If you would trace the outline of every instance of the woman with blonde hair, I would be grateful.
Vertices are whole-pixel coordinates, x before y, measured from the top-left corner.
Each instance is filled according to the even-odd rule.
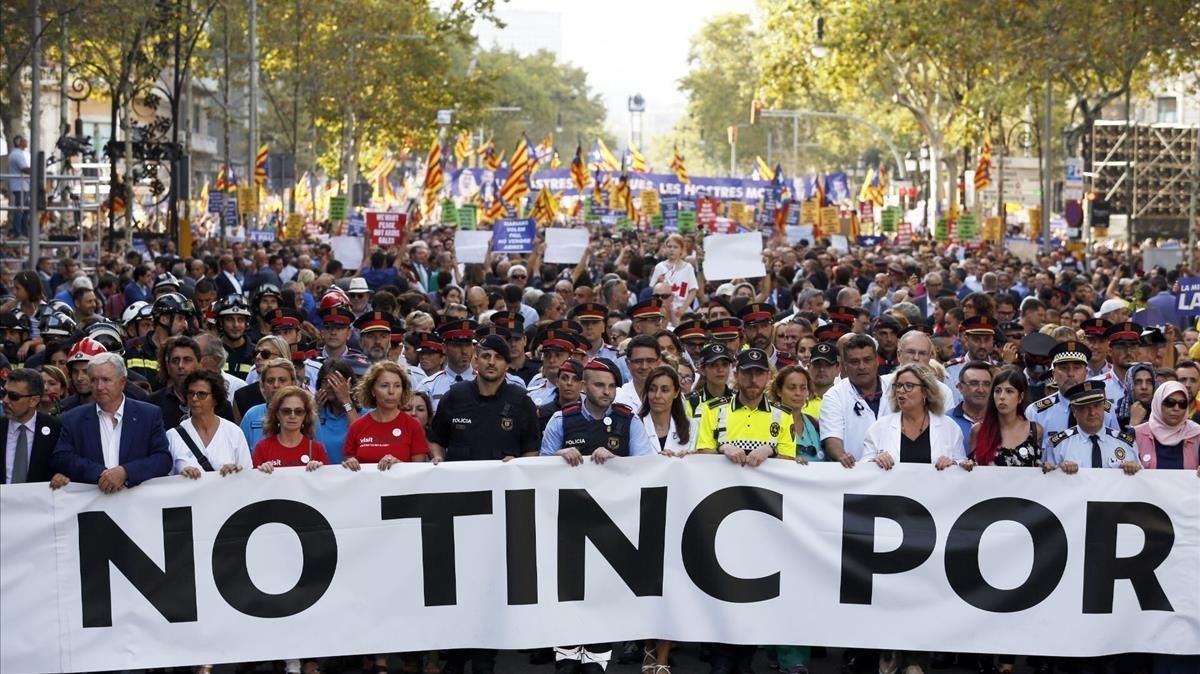
[[[255,344],[254,357],[254,368],[248,374],[246,378],[246,386],[240,388],[234,394],[233,404],[234,414],[234,420],[240,422],[243,415],[254,406],[268,402],[260,386],[250,386],[261,381],[265,364],[269,361],[277,358],[290,359],[290,348],[284,339],[276,335],[268,335],[260,338]]]
[[[678,324],[680,316],[694,304],[698,289],[697,277],[694,267],[684,259],[685,241],[680,234],[671,234],[665,241],[663,248],[666,258],[655,266],[651,275],[650,287],[663,283],[672,288],[674,295],[671,304],[666,306],[668,323],[672,325]]]
[[[268,406],[264,421],[264,437],[256,444],[253,454],[254,467],[268,474],[278,467],[306,467],[309,472],[315,470],[328,461],[323,444],[314,439],[317,417],[316,403],[311,394],[305,389],[295,386],[287,386],[277,390]]]
[[[974,466],[966,458],[961,430],[953,420],[945,415],[945,400],[932,370],[924,364],[907,363],[897,368],[889,394],[889,403],[898,413],[882,417],[870,426],[864,439],[862,460],[875,462],[882,469],[889,470],[897,463],[932,463],[939,471],[957,463],[967,470]]]
[[[425,462],[430,457],[422,423],[402,410],[412,397],[411,377],[396,362],[382,360],[372,365],[355,389],[355,397],[361,408],[372,408],[370,412],[361,416],[351,424],[343,446],[343,465],[353,471],[359,471],[361,463],[376,463],[379,470],[384,471],[399,462]]]

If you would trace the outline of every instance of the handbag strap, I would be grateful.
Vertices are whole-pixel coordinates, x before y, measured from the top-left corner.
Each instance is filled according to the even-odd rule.
[[[209,460],[203,452],[199,449],[198,445],[181,423],[177,428],[179,434],[185,443],[196,457],[203,470],[210,472],[214,470]]]

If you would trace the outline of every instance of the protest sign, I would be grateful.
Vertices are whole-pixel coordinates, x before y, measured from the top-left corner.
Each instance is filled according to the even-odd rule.
[[[206,211],[209,213],[214,213],[219,214],[222,210],[222,206],[224,199],[224,193],[217,190],[209,191]]]
[[[346,222],[345,233],[349,236],[365,236],[366,232],[366,221],[364,213],[350,213]]]
[[[532,252],[534,247],[534,239],[536,235],[536,223],[531,219],[506,219],[500,220],[493,224],[493,252],[500,253],[520,254]]]
[[[166,476],[109,495],[77,482],[55,492],[38,483],[0,488],[1,671],[7,672],[105,671],[459,648],[516,649],[645,639],[742,644],[814,643],[835,647],[1087,657],[1136,652],[1200,653],[1200,602],[1195,573],[1200,564],[1200,499],[1194,471],[1147,470],[1131,478],[1118,470],[1082,469],[1075,475],[1024,468],[946,469],[902,463],[885,472],[866,461],[850,471],[835,463],[768,462],[755,469],[737,467],[721,456],[695,455],[682,460],[653,455],[569,468],[559,457],[396,465],[388,471],[286,468],[188,480]],[[399,568],[408,569],[411,582],[382,582]]]
[[[786,238],[789,243],[807,242],[808,244],[812,244],[814,240],[814,227],[811,225],[788,225],[786,228]]]
[[[334,222],[345,220],[347,216],[348,201],[346,196],[329,196],[329,219]]]
[[[703,267],[705,277],[709,280],[724,280],[736,278],[749,278],[765,276],[765,268],[762,258],[763,239],[759,232],[734,234],[718,234],[704,237],[704,248],[705,256]]]
[[[678,215],[678,231],[682,234],[687,234],[697,232],[697,225],[696,212],[688,210],[681,210]]]
[[[489,230],[457,230],[455,234],[455,255],[458,263],[482,263],[486,261],[489,245],[491,241],[493,232]]]
[[[1184,262],[1184,250],[1179,247],[1158,247],[1154,248],[1147,248],[1142,251],[1142,270],[1148,272],[1158,267],[1171,271]]]
[[[715,198],[709,197],[702,197],[697,200],[696,223],[698,227],[703,228],[707,231],[711,231],[715,225],[721,205],[719,201]]]
[[[441,212],[440,223],[458,226],[458,217],[457,208],[454,201],[450,199],[446,199],[441,202]]]
[[[546,246],[544,261],[548,263],[559,264],[577,264],[582,257],[589,243],[590,234],[587,229],[549,228],[545,230]]]
[[[892,206],[888,206],[883,209],[880,214],[880,232],[886,234],[896,233],[897,224],[902,217],[901,211],[898,207]]]
[[[457,226],[461,229],[476,229],[477,225],[477,209],[475,205],[471,204],[466,204],[457,209]]]
[[[275,230],[248,229],[246,233],[247,240],[257,243],[263,243],[273,241],[277,238]]]
[[[364,241],[361,237],[341,236],[332,236],[329,242],[335,259],[342,263],[346,269],[356,270],[361,268],[364,255]]]
[[[303,218],[301,214],[293,212],[288,214],[284,230],[284,238],[287,240],[298,240],[301,236],[301,231],[303,224]]]
[[[1027,262],[1036,263],[1038,258],[1038,248],[1036,243],[1030,240],[1009,238],[1004,241],[1005,248],[1016,257]]]
[[[849,243],[848,238],[844,235],[836,234],[830,236],[830,250],[845,253],[849,253]]]
[[[972,242],[976,239],[977,223],[974,215],[970,213],[964,213],[957,221],[956,237],[959,242]]]
[[[1178,279],[1179,289],[1177,296],[1177,310],[1180,315],[1191,316],[1200,314],[1200,277],[1182,277]]]
[[[643,213],[649,216],[656,215],[660,212],[660,199],[657,191],[647,190],[640,193],[641,208]]]
[[[238,213],[242,215],[251,214],[257,212],[258,205],[257,200],[257,188],[253,186],[247,186],[237,188],[237,193]]]
[[[406,213],[374,211],[367,211],[365,215],[366,228],[370,233],[371,246],[393,246],[400,242],[404,235],[404,231],[407,221]]]
[[[895,244],[899,247],[908,247],[912,245],[914,235],[912,222],[902,221],[897,226],[897,234],[895,240]]]
[[[947,242],[950,238],[950,229],[948,220],[944,217],[940,217],[935,221],[934,236],[935,241],[942,243]]]

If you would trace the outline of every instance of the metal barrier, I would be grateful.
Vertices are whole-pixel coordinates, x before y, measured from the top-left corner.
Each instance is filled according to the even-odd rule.
[[[103,229],[98,218],[101,205],[108,197],[109,181],[109,165],[105,163],[80,163],[70,167],[76,172],[44,175],[45,183],[51,186],[45,190],[45,206],[38,210],[57,216],[59,232],[48,230],[40,223],[29,222],[30,231],[39,226],[42,254],[53,259],[69,253],[86,269],[94,268],[98,262],[102,245]],[[13,206],[7,198],[0,210],[8,215],[0,229],[0,265],[26,265],[30,260],[30,238],[15,239],[10,236],[13,215],[29,208]],[[33,178],[24,174],[0,174],[0,181],[7,183],[10,179]]]

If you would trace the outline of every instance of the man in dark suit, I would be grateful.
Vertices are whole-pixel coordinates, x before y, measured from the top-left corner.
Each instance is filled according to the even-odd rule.
[[[932,326],[934,322],[934,307],[941,295],[944,285],[941,274],[937,272],[930,272],[925,277],[923,282],[925,293],[912,301],[918,308],[925,323]]]
[[[51,488],[59,488],[72,480],[98,485],[103,493],[112,493],[170,473],[173,462],[158,406],[133,400],[123,394],[126,377],[125,363],[121,356],[113,353],[103,353],[93,358],[87,367],[95,404],[76,407],[62,415],[62,430],[56,447],[51,457],[51,466],[57,472],[50,481]]]
[[[37,412],[44,390],[43,378],[37,370],[25,368],[13,371],[8,378],[3,406],[6,416],[0,420],[0,437],[4,437],[4,451],[0,455],[0,475],[3,479],[2,484],[13,484],[30,482],[49,482],[52,476],[50,458],[60,436],[60,423],[53,417]]]

